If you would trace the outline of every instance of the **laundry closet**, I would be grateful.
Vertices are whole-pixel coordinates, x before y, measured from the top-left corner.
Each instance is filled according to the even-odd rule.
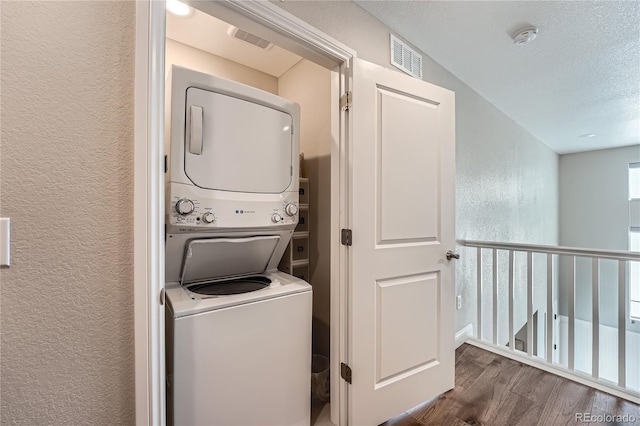
[[[165,61],[167,79],[173,65],[244,84],[274,94],[300,105],[300,140],[299,185],[299,222],[277,269],[310,282],[313,290],[312,353],[328,358],[330,353],[330,251],[331,177],[331,71],[256,36],[193,8],[188,16],[177,16],[167,12],[167,21]],[[311,424],[316,423],[320,415],[328,421],[329,411],[325,404],[329,399],[327,382],[326,394],[316,394],[311,401]],[[251,127],[251,121],[242,124]]]

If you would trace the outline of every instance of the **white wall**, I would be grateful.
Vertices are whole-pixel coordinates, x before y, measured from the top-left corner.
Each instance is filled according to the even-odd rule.
[[[310,179],[310,281],[313,286],[313,312],[314,316],[313,331],[314,352],[328,356],[330,337],[329,331],[330,319],[330,256],[331,168],[330,161],[331,157],[331,106],[330,102],[331,76],[330,71],[306,60],[302,60],[279,78],[279,95],[300,104],[301,110],[301,144],[300,151],[305,153],[304,167],[306,176]]]
[[[133,224],[133,121],[135,2],[123,1],[51,2],[1,2],[1,81],[2,85],[0,183],[1,216],[12,218],[12,267],[0,271],[1,368],[0,373],[0,424],[23,425],[134,425]]]
[[[614,250],[628,250],[629,212],[628,189],[628,163],[640,161],[640,145],[627,147],[563,155],[560,158],[560,245],[567,246]],[[600,319],[603,324],[617,327],[617,264],[613,261],[601,261],[601,304]],[[585,259],[578,259],[576,267],[576,317],[585,320],[591,320],[591,263]],[[566,258],[560,263],[560,293],[559,308],[561,313],[566,314],[570,264]]]
[[[424,80],[455,91],[456,95],[456,204],[456,238],[532,243],[558,244],[558,155],[551,150],[440,65],[423,54]],[[350,1],[273,2],[279,6],[354,49],[360,58],[391,68],[389,64],[389,28]],[[475,250],[458,248],[462,256],[457,266],[456,292],[463,295],[463,309],[457,312],[456,329],[462,329],[466,324],[476,322]],[[517,301],[524,306],[522,286],[523,280],[519,280],[520,285],[517,292]],[[507,298],[504,284],[500,292],[502,299]],[[490,292],[484,297],[490,301]],[[518,272],[522,278],[523,267]]]
[[[194,70],[232,80],[258,88],[274,94],[278,94],[278,79],[268,74],[237,63],[201,50],[195,48],[167,38],[166,43],[165,71],[167,76],[171,64],[180,65]]]

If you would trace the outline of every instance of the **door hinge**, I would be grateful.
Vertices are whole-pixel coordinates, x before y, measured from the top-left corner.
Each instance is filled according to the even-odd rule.
[[[168,169],[167,156],[166,154],[164,157],[164,172],[167,173]]]
[[[166,296],[164,287],[160,291],[159,297],[159,301],[160,305],[164,305]]]
[[[553,346],[554,351],[555,350],[557,350],[557,346],[555,343]]]
[[[341,232],[341,244],[347,246],[351,246],[352,244],[352,230],[350,229],[342,229]]]
[[[558,319],[557,318],[557,314],[554,314],[554,320]]]
[[[340,369],[341,374],[341,378],[345,380],[347,383],[352,384],[352,371],[350,367],[346,364],[345,363],[341,363],[341,371]]]
[[[351,109],[352,107],[352,92],[350,91],[341,96],[340,101],[340,108],[342,111],[346,111]]]

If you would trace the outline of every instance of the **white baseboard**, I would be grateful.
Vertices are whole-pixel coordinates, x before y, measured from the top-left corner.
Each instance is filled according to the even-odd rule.
[[[473,324],[469,323],[471,324],[468,324],[460,330],[455,334],[455,347],[457,348],[467,341],[466,340],[470,337],[473,337],[474,334],[473,329]]]

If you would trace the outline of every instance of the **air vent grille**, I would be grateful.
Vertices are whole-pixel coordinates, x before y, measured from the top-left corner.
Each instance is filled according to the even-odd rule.
[[[391,35],[391,64],[408,74],[420,79],[422,79],[422,57],[419,53],[407,46],[407,45],[392,34]]]
[[[262,49],[266,50],[270,49],[274,44],[266,40],[248,32],[235,27],[231,27],[229,31],[229,35],[234,38],[238,39],[256,46]]]

